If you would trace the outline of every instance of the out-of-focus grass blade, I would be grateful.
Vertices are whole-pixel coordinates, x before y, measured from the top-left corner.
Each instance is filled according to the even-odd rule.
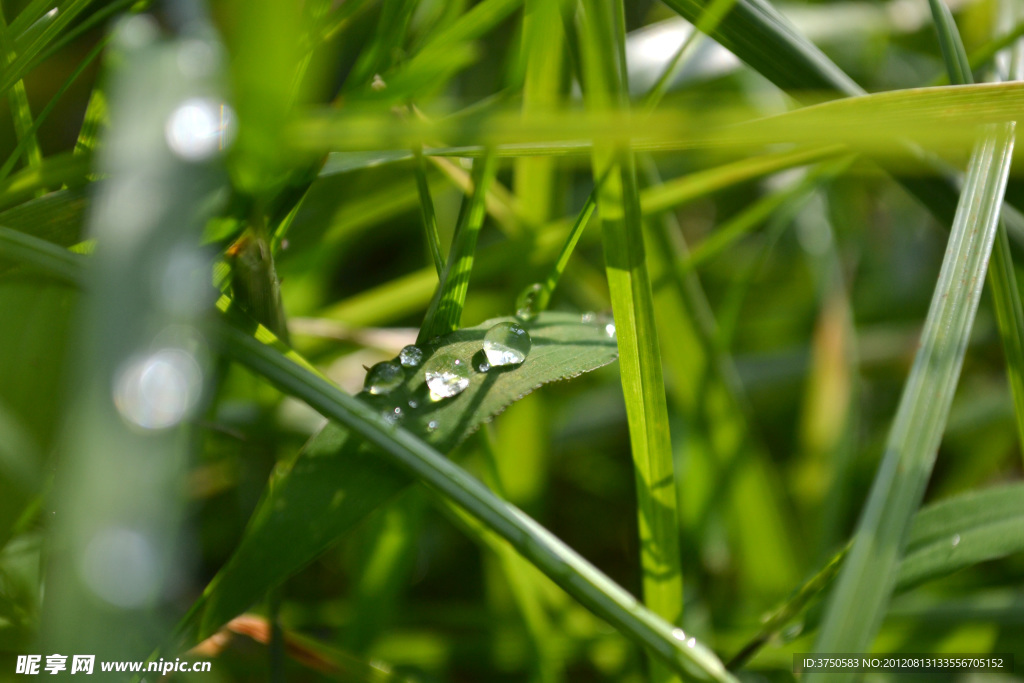
[[[46,264],[48,274],[71,284],[81,284],[80,257],[56,245],[8,228],[0,227],[0,259],[31,264],[42,263]]]
[[[974,80],[967,54],[951,13],[944,0],[928,0],[933,19],[938,36],[941,52],[951,84],[973,84]]]
[[[69,247],[81,240],[88,193],[85,188],[70,190],[61,190],[24,203],[0,213],[0,226],[26,233],[63,247]]]
[[[907,529],[929,479],[959,375],[998,223],[1013,149],[1013,124],[1005,124],[992,130],[978,146],[971,160],[943,264],[917,353],[886,445],[885,452],[855,534],[855,540],[834,591],[814,649],[818,652],[854,652],[866,650],[880,625],[893,587]]]
[[[393,425],[377,408],[341,392],[325,381],[234,326],[221,326],[221,341],[228,354],[289,394],[293,394],[324,415],[343,424],[378,449],[378,454],[364,453],[364,471],[376,471],[367,480],[353,483],[352,499],[372,495],[378,503],[382,490],[364,488],[380,476],[396,491],[398,483],[411,475],[460,506],[502,537],[576,599],[664,661],[675,670],[718,681],[732,680],[715,656],[694,638],[686,642],[668,623],[639,605],[632,597],[524,513],[495,497],[490,491],[411,432]],[[346,513],[348,498],[337,490],[338,482],[347,481],[326,473],[306,482],[320,489],[319,497],[334,511],[329,515],[304,513],[299,508],[309,503],[302,496],[276,510],[303,529],[302,538],[312,542],[320,525],[336,524],[339,516]],[[525,364],[508,373],[490,374],[480,380],[483,386],[497,384],[502,377],[514,377],[544,346],[537,343],[559,328],[555,317],[547,331],[539,318],[529,324],[535,344]],[[255,586],[249,576],[259,566],[246,561],[243,574],[233,581],[218,581],[208,591],[214,591],[223,582],[233,590],[263,590],[265,586]],[[478,348],[484,329],[454,332],[449,339],[472,338],[461,352],[467,354]],[[319,460],[324,467],[331,458],[306,458],[295,461],[291,472],[301,471]],[[603,335],[603,327],[574,322],[567,329]],[[263,544],[257,552],[265,563],[282,554],[279,550]],[[326,452],[335,452],[345,435],[330,426],[324,435],[334,430],[332,446]],[[261,505],[263,512],[253,519],[256,526],[274,512]],[[582,347],[591,354],[607,348],[607,342]],[[558,377],[565,371],[564,359],[557,360]],[[340,459],[333,467],[343,466],[347,459]],[[211,615],[208,628],[218,620]],[[440,424],[433,433],[440,439]],[[234,608],[221,612],[234,614]],[[423,382],[416,372],[415,381]],[[297,540],[291,533],[291,544]]]
[[[421,342],[458,329],[473,267],[477,240],[485,216],[484,203],[487,192],[496,172],[496,159],[490,154],[474,162],[472,193],[463,202],[447,261],[418,337]]]
[[[671,180],[654,187],[645,188],[641,193],[641,211],[647,216],[671,209],[730,186],[769,174],[816,161],[837,151],[834,147],[827,150],[766,155],[724,165]],[[436,284],[436,274],[432,268],[425,268],[333,305],[320,313],[321,317],[345,320],[352,324],[367,325],[381,324],[419,310],[428,302]],[[558,248],[567,243],[566,234],[571,235],[572,223],[560,219],[539,230],[521,257],[531,262],[548,262],[559,255]],[[506,246],[483,247],[476,256],[474,270],[483,274],[499,272],[507,263],[502,257]]]
[[[639,190],[633,153],[613,144],[595,145],[592,161],[594,182],[597,187],[606,269],[620,354],[620,368],[636,482],[644,603],[654,612],[670,623],[678,623],[682,613],[683,585],[675,471],[670,435],[661,357],[654,314],[654,301],[645,253]],[[624,9],[618,1],[594,0],[582,4],[580,27],[583,84],[589,108],[604,111],[629,107],[624,48]],[[674,681],[676,674],[656,661],[651,661],[651,678],[655,681]]]
[[[211,162],[217,147],[190,158],[195,136],[207,143],[210,130],[186,128],[184,141],[167,136],[167,122],[195,124],[182,103],[217,96],[216,84],[201,77],[189,77],[180,67],[179,43],[159,43],[152,18],[135,17],[118,26],[114,41],[119,47],[120,67],[112,74],[112,135],[106,146],[100,169],[109,176],[90,216],[91,235],[99,244],[84,277],[88,286],[75,344],[74,377],[57,449],[61,459],[52,495],[57,511],[49,541],[59,551],[49,563],[40,640],[47,651],[95,652],[98,658],[135,659],[152,649],[151,633],[167,628],[160,615],[171,579],[182,501],[180,490],[188,444],[180,428],[197,407],[203,390],[207,342],[202,324],[213,301],[205,256],[197,247],[205,219],[202,199],[221,188],[223,179]],[[72,158],[77,165],[89,161],[80,155]],[[154,372],[165,379],[150,384]]]
[[[289,130],[289,141],[297,150],[314,152],[408,149],[422,144],[426,155],[478,156],[484,147],[493,147],[500,156],[551,154],[578,155],[590,152],[590,141],[630,146],[636,151],[699,149],[748,150],[775,144],[797,144],[809,147],[843,144],[886,160],[915,162],[919,174],[940,172],[921,162],[919,152],[897,142],[907,139],[927,149],[949,152],[968,151],[982,124],[1015,121],[1024,102],[1024,85],[1017,82],[896,90],[830,101],[767,117],[747,103],[739,101],[702,101],[699,106],[663,106],[647,115],[633,114],[612,108],[582,112],[566,109],[537,112],[524,119],[520,112],[502,109],[473,112],[453,117],[401,119],[365,107],[315,112],[299,120]]]

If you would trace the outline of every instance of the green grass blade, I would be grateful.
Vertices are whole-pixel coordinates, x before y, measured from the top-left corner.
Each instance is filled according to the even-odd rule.
[[[23,80],[18,80],[7,93],[15,129],[19,141],[18,152],[24,151],[26,164],[30,167],[38,167],[42,159],[42,154],[33,124],[31,110]],[[0,8],[0,50],[3,54],[2,59],[6,69],[16,60],[16,52],[8,25]]]
[[[929,6],[938,36],[941,51],[946,68],[951,84],[966,84],[974,82],[967,54],[951,13],[944,0],[929,0]]]
[[[927,485],[960,371],[996,230],[1012,154],[1013,126],[1007,123],[981,141],[971,161],[943,265],[911,373],[907,381],[883,457],[856,532],[854,544],[831,597],[825,620],[815,645],[816,652],[865,652],[881,623],[895,580],[906,532]]]
[[[82,283],[81,266],[82,257],[51,243],[5,227],[0,227],[0,258],[41,268],[49,275],[63,280],[69,283],[78,285]]]
[[[1020,447],[1024,455],[1024,313],[1009,248],[1005,225],[1000,224],[993,249],[989,277],[998,326],[1007,363],[1007,373],[1014,404]],[[964,46],[950,11],[942,0],[929,0],[931,11],[938,35],[950,82],[954,84],[970,84],[974,81]],[[1019,58],[1011,69],[1016,72],[1022,71]],[[1021,73],[1011,73],[1011,78],[1021,78]]]
[[[65,81],[57,90],[41,111],[34,121],[28,121],[29,127],[19,133],[19,140],[16,146],[0,169],[0,181],[7,178],[14,167],[20,154],[24,153],[32,158],[32,146],[38,129],[47,119],[60,99],[88,67],[102,52],[110,39],[104,38],[83,58]],[[41,155],[38,160],[29,165],[37,168],[42,163]],[[89,112],[87,108],[86,124],[83,124],[83,131],[88,121]],[[80,153],[84,152],[76,145],[75,152]],[[36,142],[36,152],[40,151]]]
[[[679,543],[680,536],[675,475],[660,351],[655,323],[653,295],[644,248],[639,190],[633,154],[623,149],[594,146],[593,175],[598,194],[606,268],[620,353],[620,367],[636,481],[644,604],[671,623],[678,623],[682,614],[683,581]],[[622,4],[598,0],[585,3],[580,42],[583,50],[583,83],[589,107],[602,112],[627,107],[627,93]],[[654,681],[676,680],[671,672],[652,662],[651,676]]]
[[[434,296],[428,309],[418,339],[421,342],[458,329],[473,267],[477,239],[484,220],[485,213],[484,200],[496,173],[496,158],[491,154],[474,161],[472,194],[463,202],[447,262]]]
[[[424,157],[418,147],[415,151],[415,172],[417,188],[426,240],[439,279],[444,276],[445,261],[441,247],[437,221],[429,186]]]
[[[106,98],[101,85],[97,84],[91,92],[84,116],[82,125],[74,149],[74,154],[88,154],[95,151],[99,138],[101,127],[107,123],[107,111]]]

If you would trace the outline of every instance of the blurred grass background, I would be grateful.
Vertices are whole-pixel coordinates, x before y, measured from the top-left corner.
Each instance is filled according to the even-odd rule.
[[[671,429],[685,595],[681,625],[728,661],[758,634],[762,616],[784,601],[848,542],[875,476],[942,263],[948,229],[865,156],[827,170],[834,158],[765,175],[753,173],[662,205],[644,224]],[[304,116],[362,113],[393,124],[476,106],[485,112],[558,110],[564,131],[582,114],[580,48],[571,3],[411,0],[284,3],[223,1],[209,3],[209,25],[223,37],[223,67],[213,79],[239,115],[238,137],[226,156],[225,189],[206,227],[208,255],[224,249],[253,215],[266,216],[292,345],[350,394],[361,390],[365,369],[414,341],[437,280],[423,225],[416,172],[423,172],[446,253],[471,173],[463,157],[427,155],[422,167],[411,152],[337,152],[303,128]],[[275,674],[267,621],[241,621],[211,673],[176,680],[247,680],[590,681],[646,681],[648,666],[638,647],[588,612],[517,557],[482,549],[455,514],[431,506],[422,489],[413,489],[393,501],[277,589],[278,617],[259,603],[253,613],[277,618],[287,634],[282,673]],[[40,608],[60,496],[53,487],[83,359],[80,295],[67,285],[6,259],[0,262],[0,542],[0,680],[12,673],[16,655],[36,651],[44,619]],[[613,365],[530,394],[450,455],[637,596],[643,580],[630,440],[619,369]],[[186,432],[187,458],[166,494],[179,515],[166,585],[152,605],[165,627],[181,617],[233,552],[277,462],[292,458],[323,420],[240,367],[219,362],[209,370],[208,395]],[[152,12],[165,39],[188,34],[194,4],[63,2],[77,13],[46,45],[74,37],[23,74],[28,107],[35,116],[54,104],[36,131],[43,167],[56,169],[77,146],[87,165],[23,190],[36,162],[21,160],[0,190],[0,225],[87,252],[85,225],[104,167],[90,155],[83,123],[120,68],[110,47],[55,99],[62,86],[110,32],[112,17],[132,11]],[[468,326],[511,313],[523,288],[546,277],[569,226],[545,228],[550,221],[575,217],[595,184],[586,153],[501,158],[488,202],[461,324]],[[881,652],[1013,652],[1024,656],[1024,555],[1017,551],[896,594],[874,647]],[[984,294],[925,502],[1021,480],[1021,451],[995,311]],[[913,88],[941,81],[946,71],[926,3],[835,0],[779,5],[801,31],[868,92]],[[691,112],[722,101],[759,116],[794,109],[796,101],[708,39],[698,39],[667,83],[664,112]],[[624,2],[628,83],[637,104],[682,45],[688,25],[660,2]],[[559,311],[612,313],[597,220],[583,234],[549,306]],[[745,664],[743,680],[793,680],[791,653],[811,650],[822,606],[816,601]],[[733,149],[642,153],[636,160],[642,192],[764,151]],[[968,54],[984,56],[993,40],[1020,32],[1020,21],[997,27],[998,2],[977,0],[951,6]],[[11,108],[0,108],[0,148],[6,156],[19,144]],[[8,26],[25,12],[40,16],[51,6],[29,0],[2,4]],[[132,646],[142,659],[168,635],[157,630]],[[1022,206],[1022,180],[1011,173],[1006,201]],[[100,149],[118,125],[100,116]],[[962,169],[969,149],[943,153]]]

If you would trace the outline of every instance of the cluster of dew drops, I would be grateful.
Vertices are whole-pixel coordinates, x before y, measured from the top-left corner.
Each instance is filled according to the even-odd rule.
[[[395,359],[380,362],[368,369],[363,390],[374,396],[387,396],[404,384],[407,371],[417,371],[422,366],[430,400],[436,402],[459,395],[469,386],[473,371],[485,373],[494,368],[506,368],[522,364],[530,353],[532,342],[530,335],[519,322],[499,322],[488,329],[483,340],[483,355],[474,369],[471,362],[445,350],[437,352],[424,364],[424,350],[415,345],[406,345]],[[535,283],[524,290],[517,300],[516,317],[520,322],[528,322],[538,316],[534,303],[543,285]],[[405,416],[401,406],[388,407],[383,414],[384,420],[394,425]],[[594,323],[597,317],[592,313],[583,314],[582,323]],[[615,336],[615,324],[610,322],[605,325],[605,332],[611,337]],[[435,419],[427,423],[427,431],[435,431],[439,425]],[[419,407],[416,399],[409,399],[407,405],[411,410]]]

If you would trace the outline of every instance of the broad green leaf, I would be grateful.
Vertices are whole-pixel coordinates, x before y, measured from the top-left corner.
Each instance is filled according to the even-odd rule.
[[[256,600],[263,592],[305,565],[365,517],[409,485],[410,478],[343,427],[332,423],[310,440],[294,461],[276,474],[235,555],[206,591],[200,634],[205,637]],[[378,412],[392,414],[396,406],[403,411],[402,427],[445,453],[505,407],[544,383],[569,378],[612,362],[617,354],[614,339],[608,338],[603,325],[582,323],[577,315],[547,313],[524,325],[533,338],[533,346],[522,366],[485,373],[473,371],[469,385],[458,397],[434,403],[428,395],[422,367],[409,371],[404,385],[383,396],[360,394],[361,401]],[[479,362],[483,335],[498,319],[446,335],[435,343],[423,345],[425,362],[441,349],[474,366]],[[281,552],[278,543],[285,543],[288,552]]]
[[[394,409],[383,414],[354,397],[349,396],[275,347],[280,344],[262,327],[254,337],[233,325],[218,326],[218,337],[227,355],[270,381],[274,386],[300,399],[325,416],[339,422],[379,449],[380,463],[388,461],[427,486],[444,499],[455,504],[496,533],[580,603],[657,657],[674,671],[717,681],[734,681],[714,654],[705,646],[641,605],[628,593],[529,516],[493,494],[489,489],[414,434],[394,426]],[[201,603],[196,605],[184,627],[194,627],[194,615],[203,607]],[[310,532],[310,518],[304,517],[299,523],[304,535]],[[485,384],[497,382],[486,378]]]

